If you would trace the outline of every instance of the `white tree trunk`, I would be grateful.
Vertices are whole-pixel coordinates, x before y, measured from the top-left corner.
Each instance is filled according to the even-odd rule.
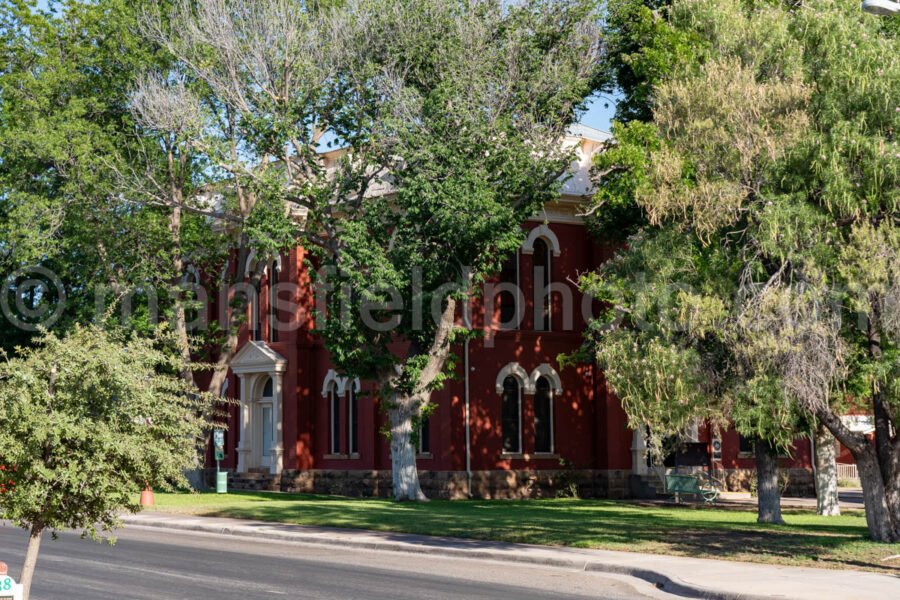
[[[840,515],[838,488],[838,481],[836,465],[836,443],[834,438],[825,426],[820,424],[815,431],[815,449],[817,513],[824,516],[836,516]]]
[[[755,446],[756,464],[758,483],[757,487],[758,495],[758,522],[765,523],[784,524],[781,513],[780,501],[781,497],[780,487],[778,479],[778,459],[776,453],[769,443],[757,439]]]
[[[900,506],[891,507],[888,497],[900,497],[900,475],[896,474],[886,482],[875,449],[864,436],[847,428],[833,411],[824,408],[817,411],[817,417],[841,443],[851,451],[856,463],[863,491],[866,518],[869,534],[874,541],[883,542],[893,542],[900,539]],[[889,493],[889,489],[895,490],[894,494]]]
[[[416,452],[412,444],[413,404],[410,398],[399,398],[389,412],[391,427],[391,445],[392,475],[394,498],[398,501],[428,501],[420,487],[416,462]]]
[[[31,530],[22,571],[20,583],[23,588],[23,600],[28,600],[31,586],[38,556],[43,532],[43,527],[38,525],[34,525]]]

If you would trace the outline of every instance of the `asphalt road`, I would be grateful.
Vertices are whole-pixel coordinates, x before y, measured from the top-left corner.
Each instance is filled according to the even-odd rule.
[[[221,535],[152,529],[129,528],[119,531],[114,546],[79,539],[78,534],[62,534],[55,542],[48,534],[42,544],[31,600],[103,600],[144,599],[235,600],[292,598],[329,599],[470,599],[507,598],[511,600],[585,598],[623,599],[667,597],[644,582],[624,577],[534,566],[420,555],[328,548]],[[20,573],[27,537],[24,531],[6,525],[0,527],[0,559],[8,564],[14,578]]]

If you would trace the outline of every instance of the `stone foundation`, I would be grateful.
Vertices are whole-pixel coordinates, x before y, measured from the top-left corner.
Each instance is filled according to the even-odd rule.
[[[638,493],[635,488],[637,476],[633,476],[630,470],[491,470],[493,471],[473,471],[471,497],[479,499],[519,499],[550,498],[570,495],[574,488],[580,498],[603,498],[616,499],[657,497]],[[341,470],[284,470],[279,481],[275,477],[267,487],[264,482],[231,473],[229,488],[234,489],[271,489],[285,492],[360,497],[390,497],[392,490],[391,471]],[[437,499],[464,499],[470,497],[465,472],[453,471],[423,471],[419,472],[420,484],[427,497]],[[811,469],[788,469],[790,480],[785,496],[798,497],[815,497],[814,477]],[[755,469],[728,469],[714,473],[724,483],[727,491],[750,491],[750,483],[756,476]],[[205,469],[208,486],[215,488],[215,469]]]
[[[580,470],[540,471],[520,470],[512,471],[498,470],[494,471],[476,471],[472,473],[471,497],[483,499],[521,499],[569,496],[574,489],[582,498],[628,498],[628,481],[630,470]],[[293,493],[307,493],[361,497],[389,497],[392,490],[391,471],[331,470],[287,470],[282,473],[280,490]],[[455,471],[419,471],[421,489],[429,498],[442,499],[464,499],[470,497],[466,473]]]

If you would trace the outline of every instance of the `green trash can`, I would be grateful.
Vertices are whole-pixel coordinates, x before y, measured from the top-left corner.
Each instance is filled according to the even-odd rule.
[[[217,471],[216,488],[216,492],[219,494],[223,494],[227,493],[228,473],[227,471]]]

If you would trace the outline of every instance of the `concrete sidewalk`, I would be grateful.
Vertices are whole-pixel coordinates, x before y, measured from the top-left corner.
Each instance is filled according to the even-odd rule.
[[[301,526],[237,519],[187,516],[153,512],[123,516],[126,526],[156,527],[280,540],[308,544],[475,559],[524,563],[633,576],[652,583],[665,592],[686,597],[716,599],[766,599],[824,600],[883,599],[900,597],[900,577],[865,572],[774,566],[727,561],[599,550],[548,547],[476,540],[422,536],[409,534]]]
[[[864,500],[861,488],[842,488],[838,491],[840,508],[846,510],[864,510]],[[722,492],[716,502],[723,505],[737,505],[751,507],[757,507],[757,498],[751,496],[750,492]],[[804,508],[815,510],[817,505],[817,498],[781,497],[781,508]]]

